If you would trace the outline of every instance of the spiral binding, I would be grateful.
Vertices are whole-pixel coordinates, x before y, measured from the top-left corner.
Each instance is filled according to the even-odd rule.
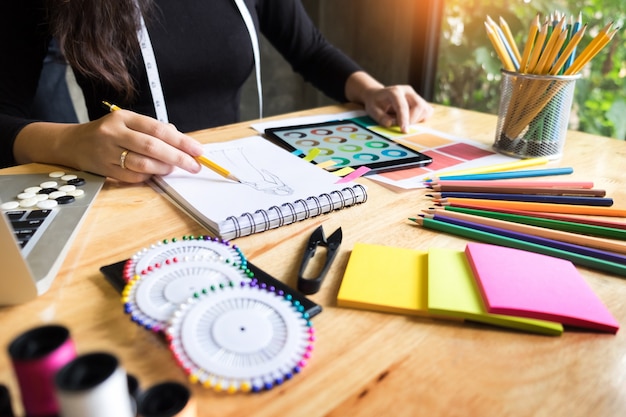
[[[298,199],[293,202],[285,203],[280,206],[273,206],[265,210],[258,210],[253,213],[244,213],[239,216],[229,216],[226,220],[232,222],[232,238],[240,237],[248,234],[252,234],[299,221],[308,218],[317,216],[331,211],[345,208],[355,204],[367,201],[367,195],[365,187],[360,184],[350,187],[346,187],[341,190],[336,190],[329,193],[323,193],[318,196],[307,197],[307,199]],[[301,205],[303,209],[302,217],[298,219],[298,212],[295,205]],[[329,204],[322,204],[322,199],[326,199]],[[271,211],[275,211],[276,217],[271,216]],[[357,193],[356,189],[360,189],[360,193]],[[258,216],[262,219],[257,220]],[[249,229],[250,233],[246,233]]]

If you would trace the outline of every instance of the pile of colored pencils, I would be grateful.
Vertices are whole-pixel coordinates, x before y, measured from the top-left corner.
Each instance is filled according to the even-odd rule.
[[[606,197],[605,190],[593,188],[593,182],[567,181],[498,180],[473,180],[468,176],[462,180],[434,180],[427,183],[428,196],[432,198],[433,206],[411,220],[424,227],[483,242],[526,250],[569,260],[577,264],[626,277],[626,223],[615,218],[626,218],[626,209],[613,207],[613,199]]]

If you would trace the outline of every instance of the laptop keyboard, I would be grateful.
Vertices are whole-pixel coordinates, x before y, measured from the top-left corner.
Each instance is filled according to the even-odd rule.
[[[52,209],[23,209],[19,210],[14,210],[5,212],[13,229],[15,236],[25,256],[29,247],[33,245],[37,240],[39,235],[43,233],[47,226],[52,220],[58,210]]]

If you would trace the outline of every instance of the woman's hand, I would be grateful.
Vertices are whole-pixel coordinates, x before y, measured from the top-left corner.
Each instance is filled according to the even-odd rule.
[[[14,152],[18,163],[38,162],[64,165],[110,177],[123,181],[133,183],[145,181],[153,175],[164,175],[170,173],[176,166],[192,173],[198,173],[202,166],[193,158],[202,154],[202,146],[194,139],[181,133],[172,124],[165,124],[155,119],[125,110],[117,110],[97,120],[77,125],[63,125],[51,123],[33,123],[25,127],[17,137]]]
[[[384,127],[399,126],[402,132],[407,132],[410,125],[427,120],[434,112],[433,107],[420,96],[415,91],[410,85],[400,85],[385,87],[364,72],[358,72],[351,75],[346,84],[346,96],[350,101],[363,104],[368,114]]]

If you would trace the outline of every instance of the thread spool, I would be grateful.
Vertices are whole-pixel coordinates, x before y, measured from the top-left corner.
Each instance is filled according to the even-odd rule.
[[[101,352],[96,352],[79,356],[64,366],[57,374],[55,380],[56,390],[62,417],[135,417],[129,392],[129,387],[127,375],[116,357],[110,354]]]
[[[21,334],[10,343],[8,350],[14,371],[18,381],[23,406],[26,413],[29,417],[55,416],[58,412],[59,408],[55,393],[54,380],[56,372],[76,357],[76,350],[68,329],[59,325],[46,325],[34,328]]]
[[[7,387],[3,385],[0,385],[0,417],[14,417],[11,400],[10,393]]]
[[[138,417],[196,417],[196,404],[192,397],[189,389],[183,385],[175,382],[164,382],[153,386],[140,395],[138,402]]]

